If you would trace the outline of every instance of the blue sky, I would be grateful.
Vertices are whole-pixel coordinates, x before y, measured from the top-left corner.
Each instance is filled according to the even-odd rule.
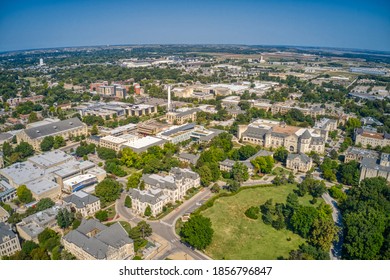
[[[64,1],[58,0],[47,1],[41,0],[22,1],[18,0],[0,0],[0,51],[50,47],[119,44],[179,43],[196,44],[210,43],[215,44],[250,44],[340,47],[390,51],[390,1],[330,0],[317,1],[297,0],[217,1],[192,0],[166,1],[68,0]]]

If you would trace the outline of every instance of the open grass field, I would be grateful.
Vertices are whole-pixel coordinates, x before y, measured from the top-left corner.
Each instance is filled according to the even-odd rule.
[[[295,185],[283,185],[285,186],[262,187],[244,190],[233,196],[220,198],[215,201],[213,206],[202,212],[203,215],[211,219],[214,232],[213,242],[206,250],[207,254],[214,259],[260,259],[269,260],[276,259],[281,256],[288,257],[289,252],[306,241],[299,236],[286,229],[278,231],[271,226],[264,224],[261,218],[254,220],[247,218],[244,213],[248,207],[261,205],[267,200],[272,198],[274,202],[285,202],[287,195],[293,191],[296,187]],[[304,205],[310,205],[311,196],[306,196],[298,199]],[[317,205],[323,199],[318,199]]]

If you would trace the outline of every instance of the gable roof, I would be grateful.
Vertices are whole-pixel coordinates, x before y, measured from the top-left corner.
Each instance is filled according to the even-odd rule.
[[[82,191],[78,191],[78,192],[71,194],[73,195],[68,196],[63,199],[65,202],[74,204],[76,208],[84,208],[86,205],[94,203],[97,201],[99,201],[99,198],[90,194],[86,193]]]
[[[72,243],[97,259],[108,259],[110,251],[114,248],[118,249],[127,244],[133,243],[133,239],[129,238],[127,232],[118,222],[112,226],[108,227],[102,224],[98,220],[92,219],[89,220],[82,220],[80,226],[75,230],[71,231],[62,238],[66,241]],[[101,230],[95,236],[89,237],[87,234],[95,229]]]

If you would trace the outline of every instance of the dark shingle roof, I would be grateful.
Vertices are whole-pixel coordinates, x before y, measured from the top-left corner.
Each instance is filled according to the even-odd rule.
[[[132,239],[128,237],[126,230],[118,223],[108,227],[102,224],[96,220],[93,219],[89,220],[83,220],[80,225],[77,229],[70,232],[63,237],[66,241],[72,243],[97,259],[107,259],[110,248],[114,248],[118,249],[126,244],[134,243]],[[91,237],[87,236],[88,233],[96,229],[99,231],[95,236]]]
[[[8,237],[11,239],[13,239],[16,235],[12,230],[11,226],[2,222],[0,224],[0,245],[2,242],[3,238]]]
[[[84,208],[86,205],[94,203],[99,200],[99,198],[92,195],[86,193],[82,191],[73,194],[64,198],[63,200],[68,203],[72,203],[74,204],[76,208]]]
[[[307,130],[305,130],[305,131],[301,136],[300,138],[303,139],[310,139],[312,137],[309,131]]]
[[[169,136],[181,131],[191,130],[191,129],[195,128],[195,123],[191,123],[184,125],[168,131],[163,132],[162,135],[167,136]]]
[[[198,159],[199,159],[200,155],[195,155],[187,153],[181,153],[180,155],[179,153],[179,158],[189,160],[191,164],[196,164]]]
[[[287,159],[288,160],[293,160],[297,158],[299,158],[301,162],[303,162],[307,164],[308,163],[311,161],[311,158],[305,154],[304,153],[300,153],[298,154],[288,154]]]
[[[268,129],[255,127],[248,127],[248,129],[243,133],[243,137],[244,136],[252,138],[264,139],[264,135],[271,130]]]

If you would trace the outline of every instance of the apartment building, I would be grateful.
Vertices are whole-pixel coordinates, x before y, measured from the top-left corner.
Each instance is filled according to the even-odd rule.
[[[111,97],[115,97],[121,99],[126,98],[126,89],[120,85],[115,84],[113,85],[109,85],[111,86],[105,85],[99,86],[97,89],[97,93],[102,96]]]

